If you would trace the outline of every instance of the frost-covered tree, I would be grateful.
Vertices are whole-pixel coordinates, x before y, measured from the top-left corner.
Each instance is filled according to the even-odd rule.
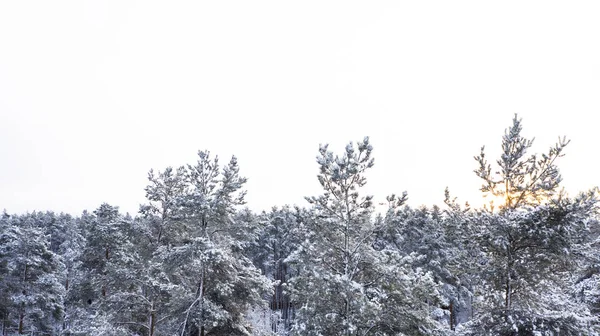
[[[65,267],[59,276],[60,280],[63,285],[66,292],[64,311],[64,316],[62,326],[63,332],[69,332],[72,320],[77,318],[77,311],[76,306],[71,305],[72,301],[68,298],[73,298],[79,295],[78,290],[72,286],[73,280],[77,278],[80,256],[85,245],[85,240],[75,218],[67,214],[57,214],[50,212],[42,214],[41,222],[52,251],[60,256]]]
[[[244,316],[251,306],[263,304],[263,294],[271,287],[269,282],[243,253],[245,244],[235,237],[247,228],[247,223],[236,216],[236,209],[243,204],[245,192],[242,187],[247,180],[240,176],[237,160],[234,156],[226,166],[220,167],[217,158],[211,158],[209,152],[201,150],[197,164],[187,166],[186,175],[187,188],[185,194],[178,199],[181,217],[180,226],[183,233],[178,240],[169,246],[162,246],[158,252],[165,268],[165,272],[172,286],[171,308],[174,313],[171,323],[173,330],[177,330],[182,335],[242,335],[250,332]]]
[[[592,194],[585,194],[571,200],[564,198],[547,204],[527,209],[510,210],[502,214],[494,214],[483,211],[472,218],[479,223],[477,238],[488,258],[487,271],[483,276],[486,281],[481,292],[487,293],[482,303],[484,305],[473,323],[475,332],[489,330],[498,335],[515,335],[529,331],[539,331],[543,335],[552,335],[553,330],[561,330],[560,335],[594,335],[595,322],[586,306],[578,302],[570,291],[573,279],[572,275],[576,270],[577,251],[580,243],[588,229],[590,214],[595,212],[596,200]]]
[[[78,261],[78,276],[73,284],[77,292],[71,299],[73,306],[79,308],[78,316],[73,318],[73,322],[71,328],[72,332],[81,332],[96,334],[100,330],[113,330],[109,327],[117,328],[123,325],[130,325],[134,331],[140,328],[130,301],[122,300],[124,295],[135,288],[136,275],[133,271],[137,262],[137,257],[132,240],[132,218],[121,214],[118,207],[104,203],[91,214],[84,214],[81,219],[84,230],[85,244]],[[105,321],[111,326],[99,325],[99,321]],[[118,333],[115,328],[113,333]]]
[[[571,200],[557,191],[562,180],[555,162],[569,141],[562,139],[539,159],[536,155],[525,157],[526,151],[533,142],[522,137],[520,120],[515,116],[512,126],[507,129],[502,141],[502,156],[497,162],[499,169],[494,178],[483,153],[475,158],[480,167],[474,172],[484,180],[483,192],[502,197],[504,203],[499,206],[500,211],[495,213],[488,210],[478,211],[471,218],[476,233],[474,237],[487,258],[482,293],[486,293],[482,302],[483,308],[472,323],[471,330],[476,333],[487,332],[497,335],[518,335],[537,332],[543,335],[554,335],[552,330],[560,330],[561,335],[591,334],[593,330],[587,307],[574,305],[566,290],[570,285],[570,274],[575,270],[574,254],[588,229],[589,218],[594,215],[597,201],[593,191]]]
[[[484,265],[487,259],[477,242],[475,235],[477,229],[472,218],[472,209],[467,202],[464,207],[458,204],[457,199],[451,197],[448,188],[446,188],[444,202],[448,208],[443,211],[443,219],[442,223],[446,245],[446,268],[452,275],[454,281],[444,286],[444,294],[450,301],[448,307],[451,313],[450,325],[454,328],[472,319],[477,309],[474,299],[480,295],[479,289],[484,271]]]
[[[502,139],[502,148],[501,157],[496,161],[498,168],[492,175],[492,167],[487,161],[483,146],[480,154],[474,158],[478,164],[478,168],[475,172],[484,182],[480,190],[486,194],[490,194],[503,200],[498,208],[505,209],[514,209],[527,205],[536,205],[550,199],[558,193],[558,188],[562,178],[556,165],[556,160],[563,155],[564,148],[571,142],[562,137],[555,145],[550,148],[546,154],[526,156],[528,149],[533,145],[533,139],[527,139],[521,135],[522,127],[520,118],[515,114],[512,124],[506,131]]]
[[[367,137],[356,146],[349,144],[343,155],[339,157],[330,152],[327,145],[320,146],[317,161],[320,167],[318,179],[325,192],[322,196],[306,198],[312,204],[317,218],[308,223],[308,239],[302,247],[300,253],[307,262],[300,270],[301,275],[294,279],[294,301],[298,302],[298,319],[294,326],[294,333],[306,335],[334,334],[345,335],[359,335],[374,327],[377,323],[378,309],[380,305],[374,291],[373,275],[369,266],[376,266],[378,262],[375,251],[371,246],[375,233],[371,219],[373,212],[372,196],[360,197],[358,190],[366,184],[365,172],[373,166],[372,149]]]
[[[150,244],[154,246],[167,245],[178,239],[181,234],[178,219],[178,201],[184,193],[187,186],[185,179],[186,167],[180,167],[175,170],[171,167],[167,167],[165,170],[157,173],[152,169],[148,174],[148,179],[149,183],[145,190],[148,203],[140,206],[140,214],[145,218],[144,225],[140,227]]]
[[[287,205],[281,208],[274,207],[268,212],[264,212],[259,216],[260,228],[257,238],[250,250],[254,264],[270,279],[274,280],[275,284],[269,298],[271,311],[274,312],[271,323],[272,332],[283,332],[289,330],[294,314],[294,307],[289,296],[284,290],[292,276],[297,275],[297,271],[286,259],[291,256],[293,252],[297,250],[302,242],[303,220],[306,210],[297,207],[293,209]]]
[[[29,333],[45,333],[54,334],[60,332],[63,313],[63,306],[65,290],[61,281],[64,266],[59,256],[50,250],[50,244],[45,234],[38,214],[34,213],[20,216],[12,216],[4,215],[0,221],[0,290],[2,301],[0,310],[4,315],[3,331],[20,334]]]
[[[307,198],[313,209],[313,216],[305,221],[306,228],[305,239],[300,248],[288,259],[295,262],[300,274],[292,279],[292,297],[297,308],[297,319],[292,328],[293,333],[299,335],[391,335],[404,334],[421,335],[434,334],[428,319],[429,312],[425,297],[434,298],[434,289],[425,290],[424,282],[433,285],[425,272],[415,271],[410,267],[412,260],[402,257],[396,250],[386,249],[380,251],[374,248],[375,238],[380,228],[372,218],[374,209],[371,196],[361,196],[359,192],[366,183],[365,173],[373,166],[372,148],[366,137],[355,145],[350,143],[341,156],[336,156],[328,150],[328,145],[321,146],[317,159],[320,169],[318,179],[325,192],[320,196]]]
[[[148,175],[149,185],[145,188],[147,203],[140,206],[140,217],[134,221],[135,235],[135,247],[140,259],[136,267],[137,277],[136,291],[127,294],[126,299],[134,303],[139,315],[146,317],[139,319],[144,326],[142,333],[146,335],[153,336],[169,327],[167,326],[172,314],[169,308],[172,285],[169,277],[165,270],[160,252],[178,242],[186,232],[182,227],[179,212],[178,202],[185,192],[187,185],[185,178],[185,166],[174,170],[171,166],[157,173],[151,169]]]
[[[257,214],[244,207],[245,183],[235,157],[224,165],[206,151],[200,151],[196,164],[149,172],[146,200],[136,218],[121,214],[116,206],[105,204],[78,217],[50,212],[37,212],[20,215],[0,214],[0,334],[152,336],[297,335],[373,336],[396,335],[484,335],[517,336],[600,335],[600,226],[597,189],[570,197],[560,190],[561,177],[556,164],[569,142],[563,137],[543,155],[529,155],[533,142],[522,136],[521,120],[515,117],[503,136],[501,157],[490,165],[483,150],[475,159],[483,193],[494,198],[496,205],[479,209],[459,206],[446,190],[446,208],[406,206],[407,195],[389,196],[387,213],[375,215],[372,197],[361,193],[374,160],[368,138],[350,145],[338,156],[322,145],[317,158],[322,195],[308,198],[309,208],[285,207]]]
[[[455,228],[449,229],[456,219],[435,206],[431,209],[424,207],[416,209],[406,206],[388,212],[384,218],[385,224],[379,236],[377,244],[396,251],[402,256],[411,260],[411,267],[416,270],[420,269],[429,273],[435,285],[439,289],[441,296],[438,307],[434,311],[434,317],[446,321],[448,328],[453,330],[457,324],[467,320],[470,307],[470,292],[461,271],[463,264],[462,255],[457,251],[458,243],[453,238]]]
[[[578,257],[579,267],[578,272],[574,273],[574,277],[572,289],[577,300],[586,304],[589,308],[591,313],[597,316],[600,311],[600,222],[597,216],[589,219],[588,224],[589,229],[586,234],[576,253]]]

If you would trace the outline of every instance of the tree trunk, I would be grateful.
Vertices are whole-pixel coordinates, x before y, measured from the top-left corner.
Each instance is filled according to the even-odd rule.
[[[18,332],[19,334],[23,334],[24,322],[24,313],[20,313],[19,317],[19,321]]]
[[[198,288],[196,294],[196,299],[188,309],[184,320],[182,329],[181,336],[184,336],[188,329],[188,323],[189,315],[194,306],[199,303],[201,311],[200,322],[201,328],[200,332],[204,335],[204,276],[205,278],[204,271],[204,264],[202,267],[200,283],[198,284]],[[189,329],[190,333],[188,334],[195,336],[199,335],[199,331],[196,325],[192,325]]]
[[[7,332],[7,324],[9,320],[10,315],[9,313],[5,313],[7,314],[3,317],[2,334],[4,336],[6,336]]]
[[[153,300],[151,307],[150,321],[149,336],[153,336],[154,334],[155,325],[156,321],[156,314],[154,301]]]
[[[19,318],[19,323],[18,332],[19,334],[23,334],[23,330],[24,326],[23,327],[24,322],[24,304],[22,304],[22,309],[23,309],[20,313]],[[23,278],[23,283],[26,289],[27,285],[28,266],[26,263],[25,266]],[[23,294],[26,294],[26,290],[23,290]],[[25,255],[28,256],[28,253]]]
[[[203,263],[201,272],[200,295],[200,309],[201,307],[200,316],[200,336],[205,336],[204,315],[204,297],[205,287],[204,283],[205,277],[205,267]],[[202,220],[202,233],[204,237],[209,238],[207,232],[207,228],[208,224],[205,213],[203,213]]]
[[[475,319],[474,318],[474,293],[473,295],[474,291],[475,290],[471,289],[470,301],[471,305],[470,309],[471,315],[471,320]]]
[[[450,313],[450,328],[453,332],[455,329],[455,318],[453,302],[451,300],[450,303],[449,307]]]
[[[204,283],[205,277],[205,273],[204,264],[202,267],[201,277],[200,300],[201,313],[200,311],[200,336],[204,336],[205,335],[204,316],[205,315],[204,310],[204,296],[205,288]]]
[[[508,275],[506,280],[505,289],[505,308],[508,309],[510,308],[511,302],[510,291],[511,293],[511,287],[509,275]]]
[[[512,266],[510,251],[508,251],[508,257],[506,273],[505,294],[505,308],[508,310],[512,304],[511,299],[511,294],[512,290],[511,285],[511,264]]]

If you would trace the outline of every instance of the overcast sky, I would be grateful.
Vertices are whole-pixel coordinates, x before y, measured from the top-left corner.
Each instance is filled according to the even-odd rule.
[[[473,157],[484,144],[493,156],[498,153],[502,134],[516,112],[523,118],[525,136],[536,137],[534,149],[543,152],[563,134],[572,140],[559,164],[567,191],[574,193],[599,185],[600,39],[600,2],[596,1],[286,1],[4,1],[0,2],[0,207],[11,213],[38,210],[64,211],[76,214],[108,202],[134,214],[142,203],[148,170],[195,162],[197,150],[206,148],[226,161],[232,154],[238,156],[242,174],[248,177],[248,205],[256,211],[285,203],[307,205],[302,197],[320,194],[315,158],[320,143],[330,143],[330,148],[340,153],[347,142],[371,136],[376,164],[369,176],[368,190],[380,203],[387,194],[408,191],[411,205],[441,204],[445,186],[463,201],[481,204]]]

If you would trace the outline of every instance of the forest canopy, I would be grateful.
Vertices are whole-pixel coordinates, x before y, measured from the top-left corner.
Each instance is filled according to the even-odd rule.
[[[597,187],[573,196],[563,191],[558,163],[570,144],[564,137],[543,153],[530,153],[533,141],[522,136],[522,121],[516,115],[502,137],[500,157],[489,160],[484,147],[474,158],[474,172],[481,180],[481,192],[493,201],[478,209],[459,202],[446,188],[444,205],[409,207],[407,192],[386,196],[387,210],[378,214],[371,196],[363,191],[374,163],[374,150],[368,137],[348,144],[341,152],[332,152],[327,144],[318,147],[315,171],[322,190],[319,195],[306,195],[306,206],[284,206],[257,213],[245,208],[246,182],[235,156],[225,162],[209,151],[199,151],[196,163],[149,171],[146,198],[135,216],[121,213],[117,205],[103,204],[80,215],[38,211],[24,214],[10,214],[5,210],[0,217],[0,321],[3,335],[179,335],[183,336],[234,335],[342,335],[346,336],[407,335],[600,335],[600,261]]]

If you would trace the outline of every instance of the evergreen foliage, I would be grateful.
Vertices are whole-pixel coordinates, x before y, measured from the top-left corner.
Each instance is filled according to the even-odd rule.
[[[570,198],[560,187],[561,177],[557,164],[569,142],[563,137],[544,154],[529,154],[533,141],[522,136],[522,123],[516,114],[501,140],[501,156],[491,165],[483,150],[476,157],[476,176],[483,180],[481,191],[496,200],[481,208],[460,205],[446,188],[444,207],[409,207],[407,194],[387,196],[388,211],[377,214],[373,197],[363,192],[374,161],[370,138],[349,145],[337,156],[326,144],[319,147],[317,162],[321,195],[307,197],[307,208],[285,206],[257,214],[245,207],[245,183],[236,156],[223,164],[208,151],[199,151],[196,163],[149,173],[145,202],[135,217],[120,212],[117,206],[102,204],[92,212],[85,211],[79,216],[43,212],[9,215],[5,210],[0,216],[0,335],[111,335],[152,336],[299,335],[318,336],[449,335],[551,336],[600,334],[600,227],[598,219],[598,189],[593,189]]]

